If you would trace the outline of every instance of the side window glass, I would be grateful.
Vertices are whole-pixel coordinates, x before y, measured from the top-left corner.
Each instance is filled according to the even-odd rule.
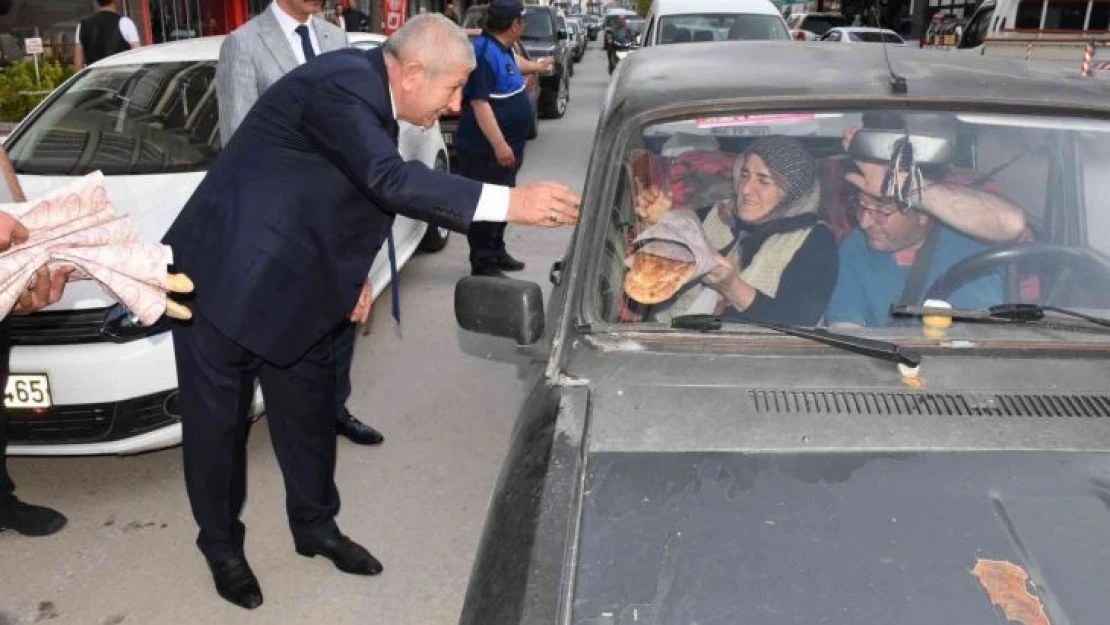
[[[1016,29],[1040,29],[1043,6],[1043,0],[1021,0],[1018,5],[1015,26]]]
[[[974,16],[971,22],[966,29],[958,45],[959,48],[975,48],[981,46],[985,41],[989,33],[989,27],[994,11],[993,7],[980,12]]]

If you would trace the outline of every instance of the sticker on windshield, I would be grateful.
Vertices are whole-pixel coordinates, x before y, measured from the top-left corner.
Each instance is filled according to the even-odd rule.
[[[818,116],[813,113],[787,113],[785,114],[767,114],[745,115],[722,116],[699,118],[695,118],[695,125],[700,128],[714,128],[744,126],[755,124],[778,123],[811,120]]]
[[[767,126],[719,126],[719,127],[709,127],[709,133],[714,136],[731,137],[743,137],[766,136],[770,134],[770,128]]]

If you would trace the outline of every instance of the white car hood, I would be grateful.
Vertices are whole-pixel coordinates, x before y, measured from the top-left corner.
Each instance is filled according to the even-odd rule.
[[[123,176],[105,176],[108,196],[118,214],[126,214],[132,217],[140,240],[146,242],[159,242],[204,176],[205,172],[185,173]],[[81,281],[67,285],[63,299],[47,310],[70,310],[108,307],[115,303],[93,281]],[[65,185],[76,178],[69,176],[46,176],[20,175],[19,180],[27,198],[34,199],[52,189]]]

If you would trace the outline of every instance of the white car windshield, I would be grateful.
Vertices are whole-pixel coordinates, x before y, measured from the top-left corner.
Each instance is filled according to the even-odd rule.
[[[788,40],[790,37],[781,19],[773,15],[749,14],[687,14],[662,16],[659,20],[659,29],[658,44],[665,44],[710,41],[745,40]]]
[[[1110,316],[1110,206],[1103,200],[1110,192],[1110,122],[1078,119],[946,111],[912,112],[876,109],[835,111],[776,111],[757,114],[706,114],[644,126],[625,151],[598,286],[601,318],[610,323],[666,323],[683,314],[714,314],[735,322],[757,321],[808,326],[850,326],[870,335],[921,336],[920,320],[891,316],[892,304],[920,305],[928,298],[959,309],[979,309],[1011,303],[1063,306],[1103,317]],[[952,335],[977,332],[973,324],[955,324]]]
[[[90,68],[51,96],[46,105],[31,117],[8,142],[6,147],[18,173],[40,175],[82,175],[98,169],[109,175],[148,174],[206,171],[220,151],[218,112],[215,84],[215,60]]]
[[[855,42],[866,43],[877,43],[904,44],[904,40],[895,33],[871,31],[849,31],[848,35],[851,40]]]

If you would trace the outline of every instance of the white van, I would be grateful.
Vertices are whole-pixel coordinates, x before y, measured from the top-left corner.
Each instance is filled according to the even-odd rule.
[[[692,42],[705,42],[735,40],[791,40],[790,33],[780,12],[770,0],[655,0],[646,19],[647,25],[642,45],[647,46]]]
[[[1072,73],[1079,72],[1084,66],[1085,54],[1089,41],[1095,44],[1093,58],[1089,59],[1088,67],[1093,75],[1110,76],[1110,63],[1105,63],[1110,52],[1105,46],[1110,45],[1110,0],[984,0],[969,22],[958,45],[959,51],[976,53],[986,56],[1002,56],[1028,60],[1034,64],[1055,67],[1063,72]]]

